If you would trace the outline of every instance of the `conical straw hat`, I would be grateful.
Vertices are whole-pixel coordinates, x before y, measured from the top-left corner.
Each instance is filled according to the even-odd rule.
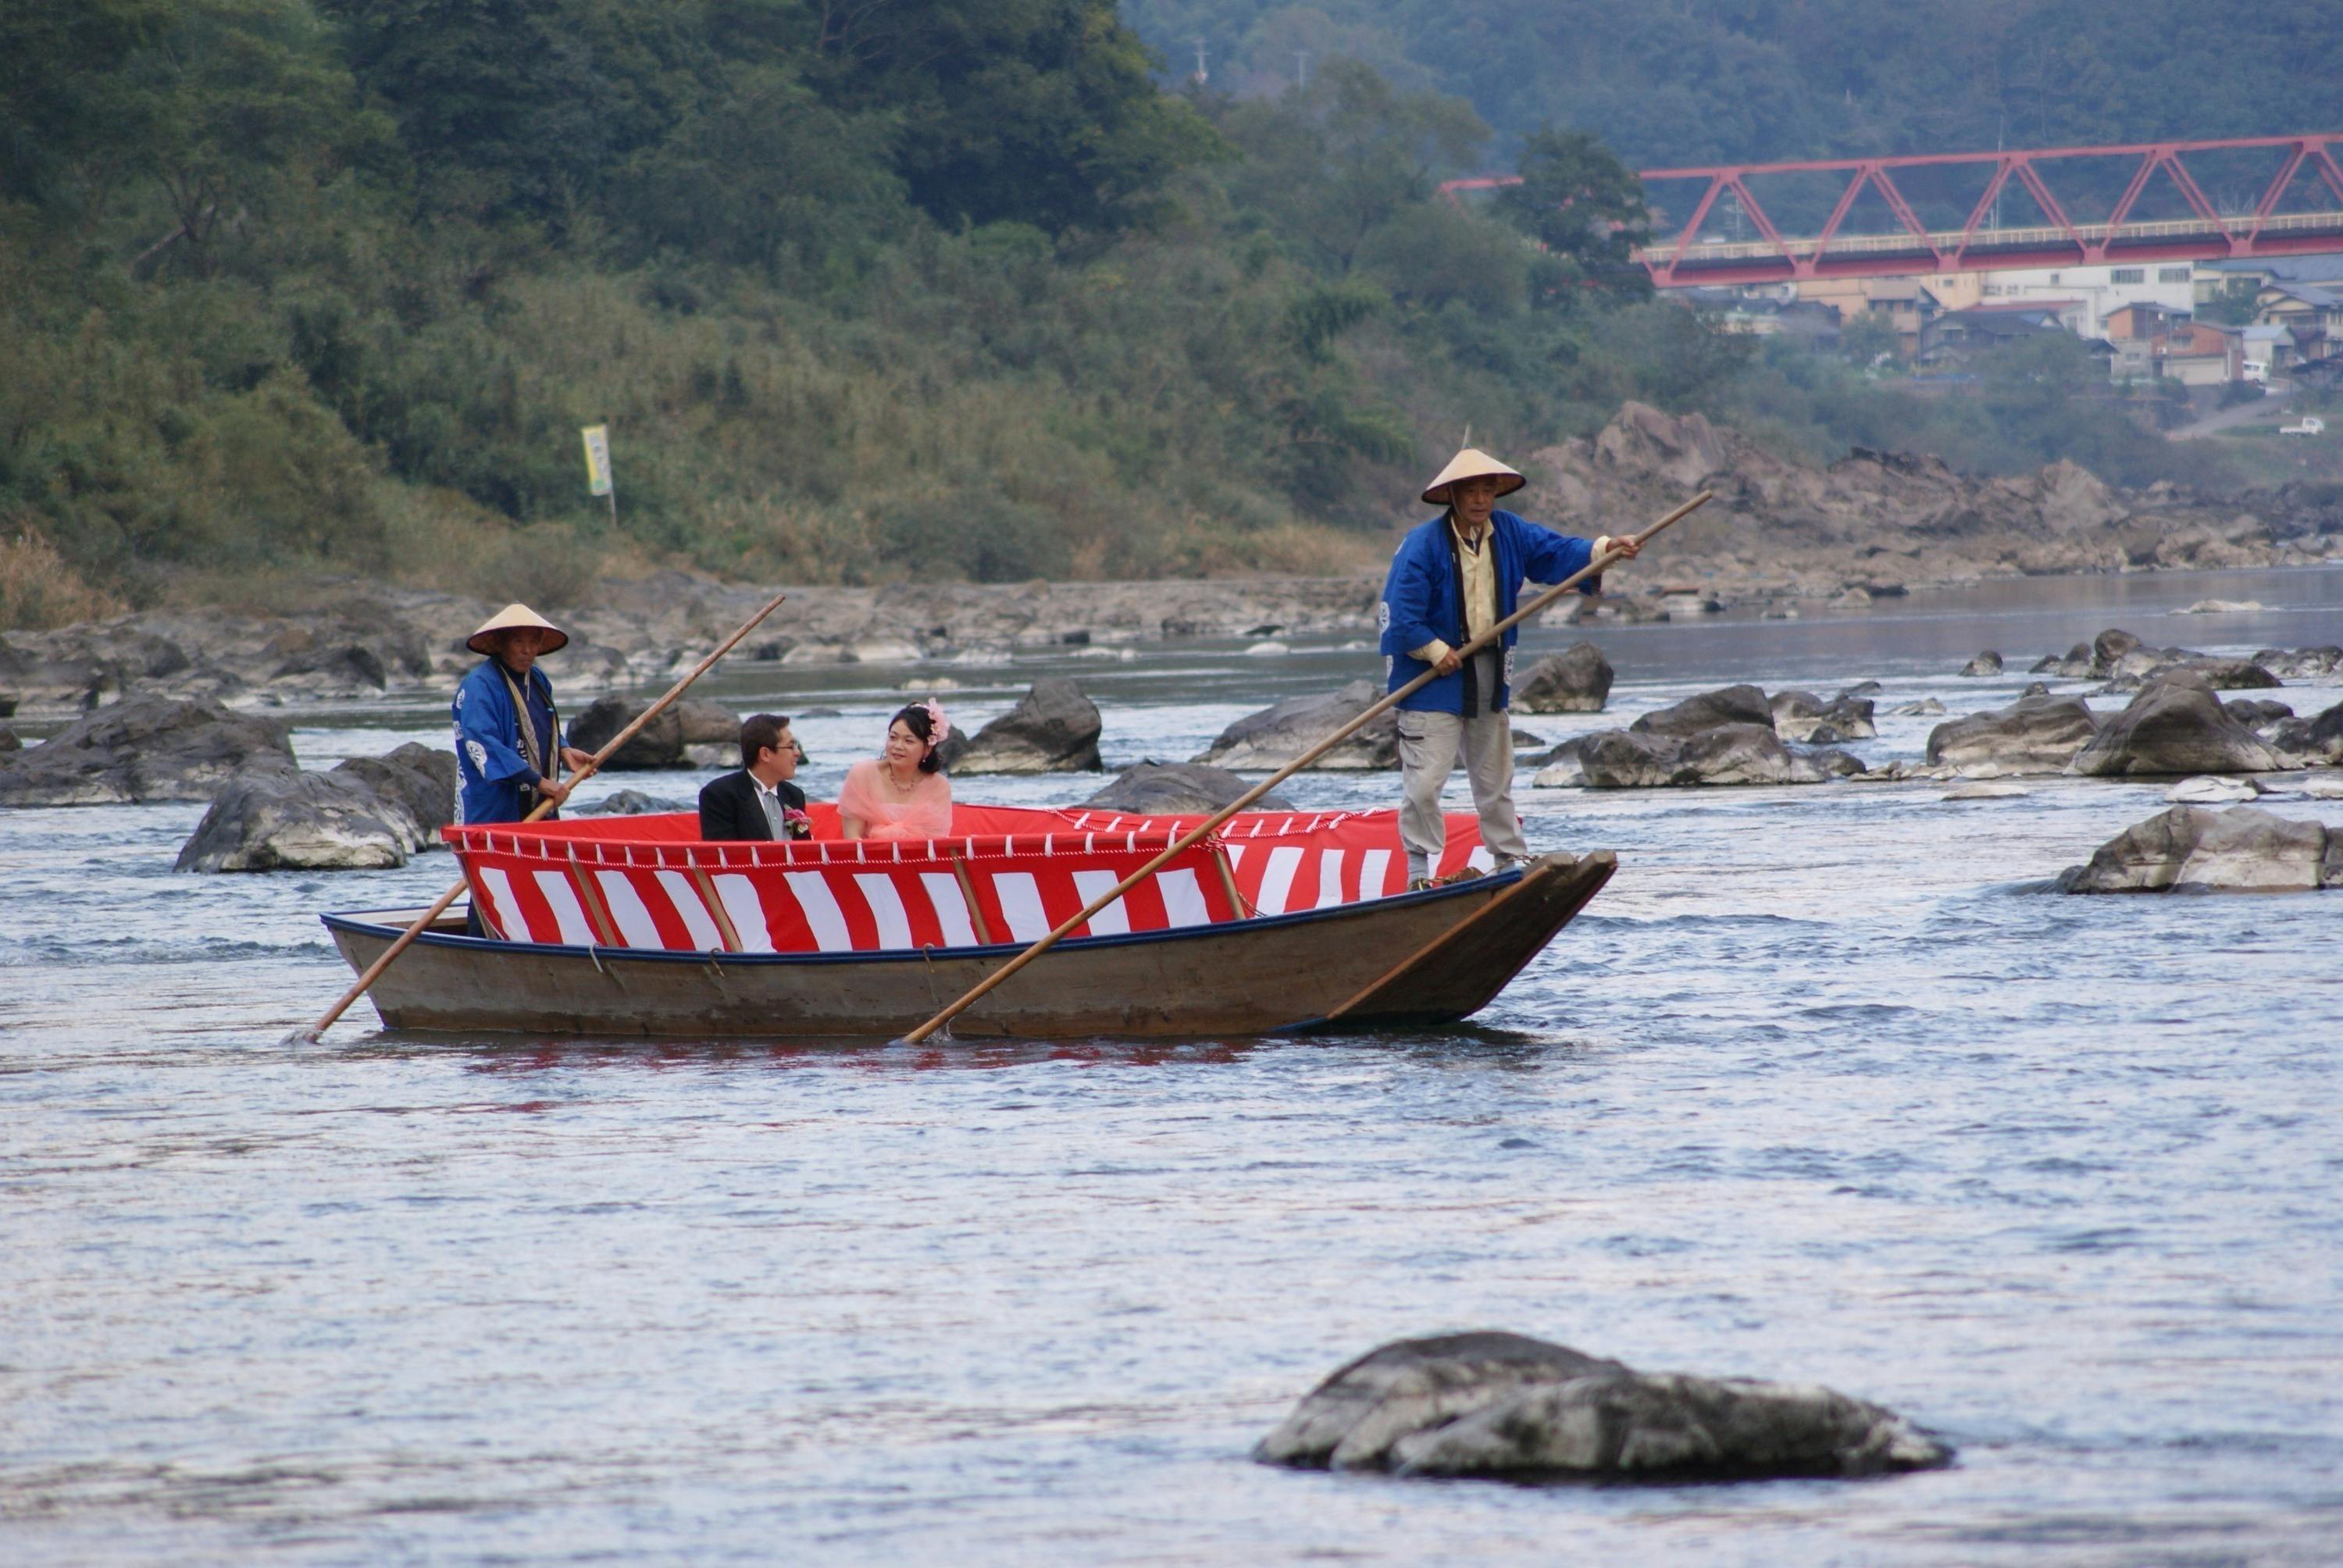
[[[473,651],[485,655],[490,652],[484,640],[501,631],[520,628],[537,628],[551,633],[554,639],[539,649],[540,655],[553,653],[567,645],[568,635],[522,603],[513,602],[491,618],[471,635],[466,645]]]
[[[1501,498],[1524,487],[1526,477],[1476,448],[1466,447],[1458,453],[1423,492],[1421,499],[1428,504],[1445,505],[1450,501],[1448,487],[1456,481],[1483,477],[1495,477],[1500,482],[1498,493]]]

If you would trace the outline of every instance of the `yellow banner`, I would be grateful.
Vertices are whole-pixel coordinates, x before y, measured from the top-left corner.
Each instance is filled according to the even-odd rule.
[[[598,498],[611,495],[613,488],[606,425],[582,427],[582,432],[590,494]]]

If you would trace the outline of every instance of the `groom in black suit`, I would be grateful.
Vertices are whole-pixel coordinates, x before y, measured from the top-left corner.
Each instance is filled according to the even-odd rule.
[[[786,819],[787,811],[804,812],[805,796],[790,780],[804,755],[790,732],[788,718],[759,713],[745,720],[739,736],[743,769],[722,776],[703,788],[699,799],[700,837],[705,840],[770,840],[799,836]]]

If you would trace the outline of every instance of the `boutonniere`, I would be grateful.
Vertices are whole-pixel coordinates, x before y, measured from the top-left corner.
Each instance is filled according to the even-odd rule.
[[[802,809],[796,808],[785,808],[782,814],[787,835],[793,839],[810,839],[812,832],[812,823],[809,815]]]

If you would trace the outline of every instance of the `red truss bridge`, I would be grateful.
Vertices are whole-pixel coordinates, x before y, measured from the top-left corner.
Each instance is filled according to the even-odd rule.
[[[2335,157],[2343,132],[2292,136],[1644,170],[1645,183],[1704,181],[1705,186],[1674,240],[1641,246],[1634,255],[1659,287],[1739,285],[1810,279],[2296,255],[2343,249],[2343,169]],[[1796,176],[1806,192],[1843,180],[1828,218],[1812,237],[1785,237],[1749,183]],[[2128,180],[2102,221],[2077,221],[2052,188],[2051,174],[2069,182],[2071,200],[2081,201],[2070,160],[2134,159]],[[1924,205],[1945,211],[1946,188],[1983,184],[1961,227],[1929,226],[1898,182],[1899,176],[1916,190],[1930,187]],[[2223,165],[2225,202],[2216,203],[2183,160],[2208,156]],[[1759,237],[1722,242],[1702,238],[1704,227],[1718,221],[1720,205]],[[1518,176],[1450,181],[1452,193],[1519,184]],[[2235,175],[2240,158],[2269,171],[2241,188]],[[2031,205],[2036,222],[2005,223],[2004,207]],[[2112,187],[2106,172],[2093,167],[2080,184]],[[1861,204],[1867,224],[1860,233],[1848,225]]]

